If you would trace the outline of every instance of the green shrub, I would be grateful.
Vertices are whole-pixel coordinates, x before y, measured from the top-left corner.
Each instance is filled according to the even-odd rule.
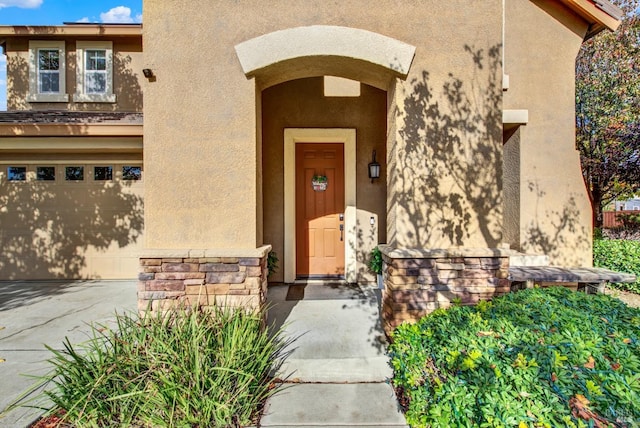
[[[268,278],[269,277],[274,273],[277,272],[279,259],[276,252],[274,251],[270,251],[267,258]]]
[[[596,240],[604,239],[602,228],[594,228],[593,233],[593,239]]]
[[[588,295],[557,287],[546,289],[532,289],[506,295],[489,302],[481,302],[475,307],[465,306],[436,311],[412,325],[405,323],[395,330],[390,351],[392,364],[395,372],[393,381],[406,405],[407,422],[414,427],[496,427],[501,426],[554,427],[558,426],[581,427],[593,426],[595,422],[624,425],[640,419],[640,309],[631,308],[607,295]]]
[[[593,258],[594,266],[605,268],[617,271],[635,274],[637,279],[635,283],[627,283],[611,284],[612,287],[629,291],[640,294],[640,242],[628,240],[594,240],[593,247]]]
[[[173,426],[177,427],[244,426],[255,422],[255,416],[265,399],[276,391],[269,378],[271,368],[282,363],[284,342],[280,338],[280,332],[271,338],[263,327],[262,314],[253,314],[240,310],[235,311],[216,308],[212,311],[196,310],[188,312],[182,309],[164,315],[158,314],[148,315],[141,319],[128,315],[117,317],[117,331],[102,327],[93,329],[93,337],[86,343],[76,347],[67,340],[62,351],[49,348],[54,354],[50,361],[54,368],[34,389],[45,386],[45,394],[53,403],[50,413],[62,410],[64,420],[74,426]]]
[[[640,228],[640,212],[636,213],[619,213],[615,216],[617,220],[622,223],[622,228],[629,229],[636,229]]]
[[[381,274],[383,269],[383,261],[382,254],[379,248],[376,245],[371,252],[369,261],[368,266],[371,271],[376,274]]]

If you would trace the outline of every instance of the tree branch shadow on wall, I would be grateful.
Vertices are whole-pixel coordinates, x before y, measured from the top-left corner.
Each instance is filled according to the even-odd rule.
[[[438,94],[431,84],[429,71],[424,70],[420,77],[411,81],[412,89],[404,94],[404,105],[395,112],[402,124],[398,131],[405,145],[395,147],[397,165],[389,171],[392,188],[398,189],[393,194],[391,206],[400,210],[407,218],[396,231],[406,235],[402,240],[406,246],[417,248],[433,247],[436,242],[442,248],[464,245],[470,237],[479,231],[487,247],[495,249],[502,239],[500,216],[502,209],[502,134],[500,72],[501,48],[498,44],[487,50],[464,46],[474,64],[473,78],[466,82],[451,72]]]
[[[568,195],[565,204],[558,210],[546,210],[542,213],[539,212],[538,202],[536,203],[534,219],[525,226],[523,232],[522,251],[528,253],[543,254],[549,256],[551,260],[558,259],[564,260],[564,265],[573,266],[585,265],[578,255],[591,250],[591,242],[585,237],[589,236],[588,230],[580,220],[580,212],[576,204],[576,195]],[[536,181],[528,181],[528,190],[535,194],[537,202],[543,199],[546,193],[542,190]]]
[[[132,68],[133,58],[129,55],[114,52],[113,59],[113,92],[116,96],[116,103],[73,102],[73,95],[76,91],[75,64],[69,62],[66,67],[73,75],[73,79],[67,79],[66,92],[69,96],[69,102],[59,103],[29,103],[26,98],[29,91],[29,64],[25,58],[14,56],[7,56],[7,107],[11,110],[62,110],[85,111],[120,111],[141,112],[143,105],[143,94],[138,74]],[[14,91],[18,88],[23,88],[25,92],[20,92],[17,97],[8,96],[10,91]]]
[[[500,72],[500,46],[494,46],[485,54],[485,50],[464,46],[474,65],[473,79],[466,83],[451,72],[442,87],[441,94],[436,94],[430,82],[429,71],[423,71],[420,77],[411,81],[411,90],[403,95],[405,105],[394,113],[402,122],[399,132],[405,146],[397,146],[396,166],[388,168],[392,188],[401,190],[394,192],[391,204],[407,214],[401,233],[407,234],[404,241],[416,248],[428,248],[429,243],[442,242],[444,248],[463,245],[468,237],[477,231],[470,229],[476,224],[488,248],[495,248],[502,240],[502,225],[494,214],[502,212],[502,132]],[[381,294],[379,290],[368,290],[354,299],[354,304],[376,307],[377,312],[372,314],[371,345],[381,352],[385,350],[385,335],[382,325]],[[350,248],[364,264],[357,268],[358,279],[370,275],[365,264],[371,256],[365,249],[365,242],[375,241],[374,231],[357,221],[356,248]],[[453,299],[457,296],[443,289],[442,293]],[[345,303],[346,310],[350,303]]]
[[[118,54],[113,55],[113,65],[114,93],[117,94],[116,104],[112,104],[112,109],[117,110],[119,105],[128,107],[126,111],[142,111],[143,105],[143,95],[138,74],[134,72],[131,65],[132,59],[130,55]]]
[[[90,247],[100,251],[106,251],[114,244],[121,248],[134,243],[143,235],[143,201],[141,196],[127,191],[131,183],[116,180],[100,185],[83,182],[81,188],[71,183],[55,186],[55,190],[45,182],[33,181],[19,182],[7,181],[4,176],[0,181],[0,246],[2,253],[0,260],[0,279],[9,280],[16,278],[53,279],[83,278],[83,270],[87,265],[85,254]],[[64,207],[65,212],[60,212],[58,207]]]
[[[29,105],[26,101],[26,97],[12,97],[10,93],[20,87],[29,88],[29,66],[27,61],[21,57],[7,55],[6,58],[7,103],[7,110],[24,110],[29,108]]]

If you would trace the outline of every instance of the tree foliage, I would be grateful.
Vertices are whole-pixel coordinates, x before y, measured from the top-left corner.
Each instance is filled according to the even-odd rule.
[[[623,198],[640,190],[640,0],[618,0],[614,2],[625,12],[622,23],[616,32],[604,31],[583,43],[576,62],[576,143],[581,156],[582,170],[594,213],[594,225],[600,226],[602,221],[602,208],[617,198]]]

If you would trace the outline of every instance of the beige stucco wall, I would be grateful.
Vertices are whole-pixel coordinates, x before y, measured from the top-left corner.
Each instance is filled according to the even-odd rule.
[[[69,103],[58,103],[28,102],[27,98],[29,91],[29,40],[25,38],[16,38],[7,40],[6,46],[7,66],[7,110],[51,110],[104,111],[126,111],[137,112],[142,111],[142,69],[143,59],[141,38],[123,37],[110,39],[113,43],[113,90],[116,97],[116,103],[105,103],[73,102],[76,84],[76,40],[89,41],[105,41],[105,39],[99,39],[88,37],[79,39],[64,37],[55,39],[47,38],[46,40],[65,40],[66,60],[66,92],[69,96]],[[44,40],[35,36],[31,36],[33,40]]]
[[[142,165],[142,153],[112,153],[108,154],[88,153],[14,153],[4,155],[0,163],[0,269],[0,280],[15,279],[96,278],[111,279],[136,279],[143,238],[143,212],[144,178],[140,181],[121,180],[122,165]],[[64,166],[84,166],[85,181],[71,182],[64,180]],[[34,176],[37,166],[56,166],[56,181],[37,181]],[[22,166],[27,168],[27,182],[7,181],[7,166]],[[94,181],[93,176],[93,166],[113,166],[114,181]]]
[[[373,31],[418,47],[407,80],[391,82],[388,118],[387,157],[396,163],[397,175],[388,174],[387,241],[404,247],[496,246],[501,238],[502,223],[501,170],[501,80],[500,57],[502,6],[499,0],[476,2],[471,8],[467,0],[414,2],[409,0],[376,2],[358,1],[325,4],[320,8],[307,2],[255,1],[200,3],[193,1],[159,0],[145,3],[145,66],[153,69],[158,80],[144,84],[145,97],[146,245],[150,248],[247,248],[261,245],[261,179],[255,166],[261,164],[260,119],[271,113],[256,101],[260,91],[253,80],[246,80],[233,47],[240,43],[277,30],[310,25],[336,25]],[[338,58],[313,58],[298,61],[291,74],[306,77],[331,69],[348,78],[360,79],[358,68]],[[358,164],[369,163],[370,152]],[[255,78],[267,86],[271,79]],[[362,74],[370,73],[365,63]]]
[[[356,228],[355,250],[357,261],[356,271],[360,280],[366,278],[366,262],[373,246],[386,241],[386,195],[384,158],[386,134],[386,92],[367,85],[361,85],[360,97],[324,97],[323,78],[310,78],[291,81],[267,89],[263,92],[262,109],[266,113],[262,119],[263,150],[264,240],[272,245],[280,259],[280,267],[288,263],[284,258],[284,196],[282,190],[284,186],[284,161],[283,138],[285,128],[352,128],[356,130]],[[368,177],[368,164],[371,160],[372,150],[377,150],[377,160],[382,163],[381,178],[372,184]],[[278,282],[283,280],[283,268],[269,279]],[[370,219],[373,215],[375,224],[371,226]]]
[[[397,80],[390,97],[390,110],[396,118],[390,129],[388,144],[389,226],[388,239],[390,244],[403,248],[497,247],[501,241],[502,224],[501,63],[501,2],[485,2],[470,8],[461,4],[462,16],[450,16],[443,11],[443,22],[451,22],[452,26],[425,25],[428,36],[420,41],[411,74],[406,81]]]
[[[529,109],[529,122],[507,142],[506,151],[516,158],[507,171],[505,188],[515,196],[506,199],[508,216],[505,220],[506,236],[512,246],[528,253],[548,254],[552,264],[591,266],[591,209],[581,175],[579,155],[575,148],[574,119],[574,61],[587,28],[585,23],[557,2],[546,0],[508,0],[506,4],[505,51],[505,73],[509,75],[510,86],[504,94],[504,109]]]

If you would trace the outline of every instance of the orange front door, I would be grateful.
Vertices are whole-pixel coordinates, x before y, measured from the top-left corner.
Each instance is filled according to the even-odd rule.
[[[296,273],[299,278],[328,277],[344,277],[345,234],[344,227],[344,163],[343,144],[335,143],[297,143],[296,149]],[[326,177],[326,189],[322,189],[322,185],[313,186],[313,177]]]

